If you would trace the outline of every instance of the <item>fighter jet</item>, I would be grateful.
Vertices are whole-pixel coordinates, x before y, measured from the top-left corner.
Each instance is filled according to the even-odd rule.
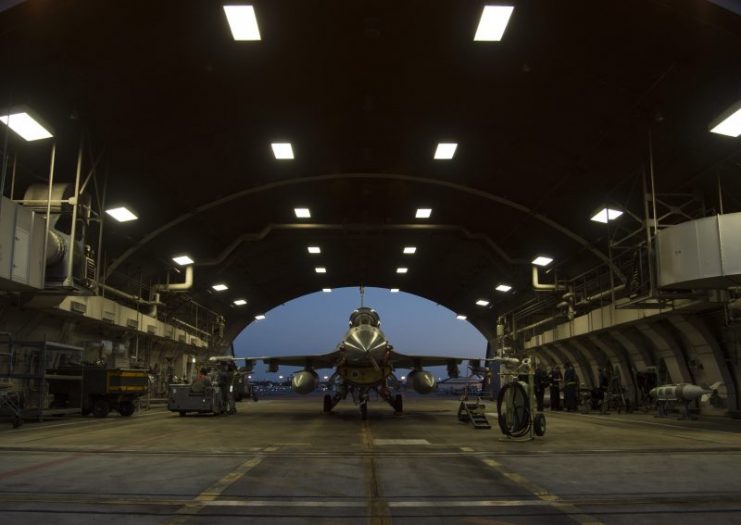
[[[413,369],[406,379],[418,393],[427,394],[436,389],[436,378],[422,367],[447,365],[449,377],[458,377],[458,366],[465,358],[430,356],[410,356],[396,352],[381,330],[381,322],[378,313],[370,307],[362,306],[352,312],[349,319],[349,328],[333,352],[321,355],[315,355],[261,358],[267,364],[269,372],[277,372],[280,365],[304,367],[303,371],[293,374],[292,389],[299,394],[307,394],[315,390],[319,383],[318,369],[329,368],[336,369],[328,381],[333,393],[324,395],[324,412],[329,413],[341,401],[351,396],[355,404],[359,406],[362,420],[367,419],[367,403],[373,390],[399,414],[403,411],[403,403],[401,393],[392,394],[392,389],[399,390],[400,383],[393,372],[395,368]],[[478,362],[474,359],[471,366],[480,374],[481,370]]]

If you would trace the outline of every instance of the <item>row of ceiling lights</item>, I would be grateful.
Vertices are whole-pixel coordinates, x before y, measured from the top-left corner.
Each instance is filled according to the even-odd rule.
[[[253,5],[225,5],[223,7],[234,41],[258,41],[262,40],[255,11]],[[514,6],[500,5],[486,5],[483,10],[474,37],[474,41],[501,41],[514,9]]]

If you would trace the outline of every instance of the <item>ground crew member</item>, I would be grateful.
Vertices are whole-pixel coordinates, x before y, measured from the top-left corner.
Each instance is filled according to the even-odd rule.
[[[209,369],[204,367],[200,369],[198,377],[194,380],[190,388],[191,392],[199,394],[203,394],[208,387],[209,389],[212,385],[210,378],[208,377]]]
[[[559,366],[555,366],[551,369],[550,378],[550,409],[556,411],[561,410],[560,401],[560,389],[563,378]]]
[[[578,391],[578,378],[574,368],[569,361],[567,362],[564,374],[564,400],[567,412],[576,411],[578,406],[578,401],[577,397]]]
[[[230,414],[232,413],[233,403],[231,402],[232,396],[232,392],[229,391],[232,389],[232,374],[227,362],[222,362],[220,365],[218,375],[218,383],[221,391],[222,409],[225,413]]]
[[[534,388],[536,400],[537,408],[537,412],[542,412],[544,408],[544,395],[546,386],[548,382],[548,378],[545,371],[541,365],[537,365],[534,375]]]

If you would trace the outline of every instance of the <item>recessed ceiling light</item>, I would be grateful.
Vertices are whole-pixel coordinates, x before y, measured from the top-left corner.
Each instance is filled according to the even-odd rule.
[[[403,254],[415,254],[416,252],[416,247],[412,246],[408,246],[403,248]]]
[[[333,290],[330,288],[323,288],[322,291],[324,293],[329,293]]]
[[[315,270],[316,273],[323,274],[327,272],[326,268],[324,267],[316,267]]]
[[[474,41],[500,41],[508,24],[514,8],[513,6],[495,5],[486,5],[483,10],[474,39]]]
[[[449,160],[453,158],[457,147],[457,143],[438,143],[434,156],[434,159],[439,160]]]
[[[467,316],[465,315],[460,314],[456,316],[456,319],[461,320],[467,320]]]
[[[181,266],[185,266],[189,265],[194,264],[194,261],[187,255],[180,255],[172,258],[173,261],[177,264]]]
[[[401,274],[405,274],[408,272],[408,268],[404,267],[399,267],[396,269],[396,273]]]
[[[262,39],[259,30],[254,9],[252,5],[225,5],[223,8],[227,18],[234,40],[239,41],[257,41]]]
[[[299,218],[311,218],[311,214],[309,209],[307,208],[295,208],[294,211],[296,217]]]
[[[430,218],[432,210],[433,209],[427,208],[418,208],[415,215],[415,218],[421,219],[425,219]]]
[[[309,254],[319,254],[322,252],[321,251],[320,247],[316,246],[309,246],[307,249]]]
[[[37,121],[26,112],[20,112],[12,114],[0,116],[0,122],[5,124],[12,130],[27,141],[34,141],[53,137],[53,135]]]
[[[714,121],[710,126],[710,131],[713,133],[734,137],[739,137],[741,134],[741,100],[729,108]]]
[[[532,264],[539,266],[546,266],[550,264],[553,260],[552,258],[545,256],[537,256],[532,262]]]
[[[263,320],[267,317],[263,314],[259,314],[255,316],[255,320]]]
[[[480,306],[485,307],[489,305],[489,301],[488,300],[480,299],[476,301],[476,305]]]
[[[392,288],[388,291],[390,291],[390,293],[397,293],[401,290],[398,288]]]
[[[136,215],[124,206],[120,206],[122,207],[118,207],[106,210],[106,213],[112,217],[119,222],[125,222],[132,221],[138,219]]]
[[[228,286],[226,284],[222,283],[219,283],[212,286],[212,288],[216,291],[220,292],[223,291],[228,290]]]
[[[607,223],[620,217],[623,213],[622,211],[608,208],[604,208],[591,217],[591,221],[603,223]]]
[[[247,301],[243,299],[237,299],[233,301],[233,304],[237,306],[242,306],[247,304]]]
[[[294,159],[294,156],[292,148],[291,143],[272,143],[271,145],[274,155],[277,160],[290,160]]]
[[[501,292],[508,292],[513,288],[509,285],[505,284],[498,284],[500,285],[496,286],[495,290]]]

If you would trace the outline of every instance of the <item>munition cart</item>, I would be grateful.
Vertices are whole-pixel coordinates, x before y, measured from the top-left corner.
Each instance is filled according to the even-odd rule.
[[[180,416],[184,416],[189,412],[193,412],[201,414],[212,414],[217,415],[225,412],[222,399],[221,390],[217,385],[209,386],[205,387],[202,392],[193,392],[190,384],[169,384],[168,403],[168,410],[174,412],[178,412]]]
[[[53,371],[57,379],[49,379],[49,393],[54,395],[53,404],[55,408],[80,407],[82,415],[88,415],[92,413],[95,417],[102,418],[106,417],[111,410],[117,410],[121,416],[131,416],[135,410],[135,401],[147,392],[148,386],[148,376],[146,370],[126,369],[111,369],[88,366],[84,366],[80,368],[66,368]],[[61,380],[64,375],[82,376],[82,381],[74,382]]]

